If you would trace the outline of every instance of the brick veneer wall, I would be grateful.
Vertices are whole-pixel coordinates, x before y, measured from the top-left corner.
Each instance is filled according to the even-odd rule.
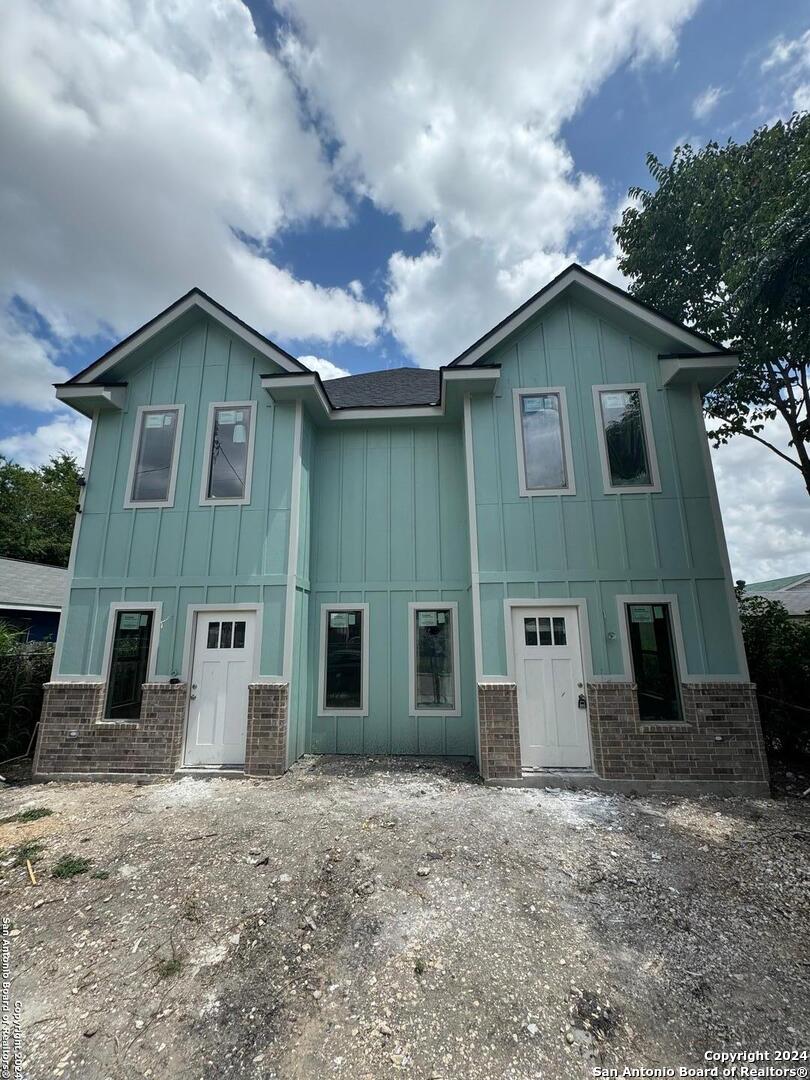
[[[642,723],[639,716],[637,693],[634,684],[628,682],[596,681],[588,684],[588,705],[595,772],[604,779],[648,781],[653,780],[732,782],[767,782],[768,775],[754,686],[750,683],[692,683],[681,686],[684,722],[664,724]]]
[[[250,683],[249,688],[245,774],[252,776],[262,776],[279,775],[286,770],[286,750],[288,715],[288,684]]]
[[[186,684],[144,683],[139,720],[107,722],[102,719],[107,685],[96,682],[52,682],[45,684],[39,736],[34,765],[34,776],[43,778],[55,774],[170,774],[179,766],[186,702]]]
[[[511,779],[520,778],[522,774],[516,685],[512,683],[479,683],[477,688],[478,698],[478,716],[480,740],[480,768],[483,779]]]

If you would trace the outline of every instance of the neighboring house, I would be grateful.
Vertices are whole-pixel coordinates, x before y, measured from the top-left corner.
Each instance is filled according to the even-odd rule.
[[[769,600],[781,603],[787,610],[791,617],[800,620],[810,619],[810,572],[771,580],[746,584],[744,590],[745,597],[760,596]]]
[[[23,641],[56,640],[61,611],[67,599],[69,576],[68,569],[9,558],[0,558],[0,621],[22,632]]]
[[[178,768],[238,770],[252,776],[278,774],[303,753],[476,756],[485,779],[514,783],[597,782],[620,786],[710,784],[765,792],[767,775],[754,696],[748,675],[701,410],[701,395],[734,369],[738,358],[710,340],[658,314],[574,265],[440,371],[400,369],[325,381],[196,289],[56,390],[59,399],[93,419],[87,476],[72,552],[70,601],[60,634],[35,768],[37,776],[171,773]]]

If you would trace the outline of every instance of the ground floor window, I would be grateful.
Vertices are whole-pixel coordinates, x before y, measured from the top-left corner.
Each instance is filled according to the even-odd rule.
[[[366,712],[366,673],[367,659],[365,635],[365,607],[325,608],[324,613],[322,656],[322,712],[352,712],[358,714]]]
[[[670,606],[666,603],[658,604],[650,603],[634,604],[627,604],[628,627],[634,679],[637,685],[640,718],[642,722],[674,722],[682,719],[677,666],[674,647]]]
[[[458,669],[458,653],[456,637],[455,610],[453,606],[415,604],[411,606],[412,619],[411,680],[412,712],[440,714],[458,714],[459,702]]]
[[[104,715],[106,719],[123,720],[139,719],[143,686],[147,678],[153,626],[153,611],[119,610],[115,612],[115,621],[111,648],[106,705]]]

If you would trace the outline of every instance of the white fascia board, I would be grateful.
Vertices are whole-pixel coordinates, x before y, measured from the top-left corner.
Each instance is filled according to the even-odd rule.
[[[522,325],[535,316],[573,285],[579,286],[606,303],[610,304],[643,323],[652,330],[699,352],[717,352],[717,347],[684,327],[680,327],[626,296],[580,272],[577,268],[573,268],[550,287],[537,296],[534,302],[521,309],[477,344],[454,365],[460,368],[473,365],[499,345]]]
[[[123,411],[126,406],[127,394],[127,386],[115,386],[107,387],[95,385],[76,384],[56,387],[55,394],[57,399],[73,408],[77,411],[91,418],[96,411],[103,410]]]
[[[681,383],[696,383],[704,394],[714,388],[735,370],[739,362],[739,354],[730,354],[726,356],[688,357],[668,358],[660,360],[663,385],[673,385]]]
[[[284,353],[258,334],[213,304],[205,297],[199,294],[193,294],[142,329],[110,352],[103,362],[89,369],[76,385],[95,381],[136,350],[140,348],[188,312],[195,308],[216,321],[227,330],[242,339],[250,348],[264,356],[288,372],[297,372],[301,369],[287,357]]]

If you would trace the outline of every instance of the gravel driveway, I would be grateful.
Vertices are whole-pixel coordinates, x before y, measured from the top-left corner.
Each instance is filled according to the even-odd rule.
[[[810,993],[808,890],[809,801],[724,800],[485,788],[466,767],[422,760],[308,758],[279,780],[185,779],[146,786],[56,783],[0,791],[0,816],[45,807],[52,815],[0,824],[2,910],[11,920],[12,997],[19,1000],[27,1077],[136,1077],[423,1078],[520,1080],[592,1076],[594,1066],[700,1066],[705,1052],[807,1048]],[[25,856],[29,854],[38,885],[30,884]]]

